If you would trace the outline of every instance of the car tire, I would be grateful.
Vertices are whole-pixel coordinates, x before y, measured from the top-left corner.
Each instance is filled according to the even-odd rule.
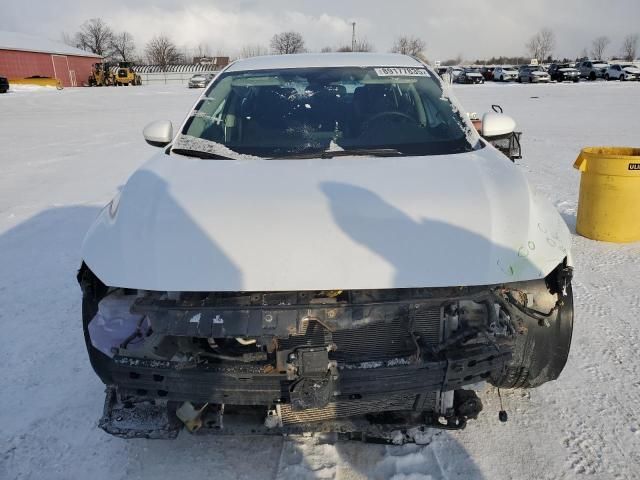
[[[625,80],[625,76],[623,73],[619,78],[620,81],[625,81],[626,79]]]
[[[557,379],[566,364],[570,349],[573,329],[574,311],[572,286],[568,283],[557,316],[548,326],[540,326],[537,322],[532,320],[526,327],[526,332],[517,338],[511,362],[499,373],[492,375],[488,381],[493,385],[500,388],[535,388],[549,381]]]
[[[591,81],[595,81],[596,79],[596,74],[594,72],[590,72],[589,77],[589,78]]]
[[[605,74],[605,80],[610,81],[610,79],[611,79],[609,74],[607,74],[609,73]]]

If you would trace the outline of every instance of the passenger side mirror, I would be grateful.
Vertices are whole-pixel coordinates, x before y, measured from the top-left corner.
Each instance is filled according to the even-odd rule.
[[[143,135],[147,144],[157,147],[165,147],[173,140],[173,127],[171,121],[165,120],[158,120],[147,125],[143,130]]]
[[[502,137],[511,134],[515,131],[516,125],[515,121],[510,117],[501,113],[489,112],[483,115],[482,122],[482,136],[486,138]]]

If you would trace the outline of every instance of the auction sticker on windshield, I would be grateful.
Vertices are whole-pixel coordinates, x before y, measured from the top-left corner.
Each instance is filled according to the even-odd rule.
[[[411,76],[428,77],[430,76],[426,69],[422,68],[400,67],[385,67],[381,68],[375,68],[374,70],[378,76]]]

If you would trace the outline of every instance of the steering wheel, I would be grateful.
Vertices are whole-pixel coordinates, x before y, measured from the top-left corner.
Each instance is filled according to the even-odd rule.
[[[400,117],[415,123],[416,121],[414,118],[407,114],[401,112],[395,111],[385,111],[374,115],[365,121],[362,126],[363,131],[368,129],[371,123],[378,121],[382,118],[389,116],[395,116]]]

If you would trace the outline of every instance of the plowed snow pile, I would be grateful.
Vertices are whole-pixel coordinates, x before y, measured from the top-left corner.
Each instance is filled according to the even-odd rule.
[[[145,86],[136,88],[69,89],[43,92],[20,91],[0,96],[0,479],[33,479],[290,478],[389,478],[400,479],[485,478],[640,478],[640,244],[622,245],[599,243],[574,236],[576,319],[571,357],[561,379],[536,390],[502,394],[511,419],[505,424],[499,423],[497,393],[489,387],[481,394],[486,411],[462,433],[436,432],[425,436],[423,445],[396,447],[335,442],[325,438],[219,438],[182,435],[175,441],[127,441],[111,437],[96,428],[104,397],[102,385],[89,366],[80,321],[80,291],[74,279],[82,238],[91,221],[133,170],[154,152],[140,136],[145,123],[166,117],[178,125],[199,92],[182,87]],[[599,82],[574,85],[485,85],[454,88],[466,110],[482,113],[496,103],[516,119],[523,134],[524,159],[518,162],[536,188],[556,205],[574,232],[579,175],[571,166],[581,147],[589,145],[640,145],[640,84]]]

